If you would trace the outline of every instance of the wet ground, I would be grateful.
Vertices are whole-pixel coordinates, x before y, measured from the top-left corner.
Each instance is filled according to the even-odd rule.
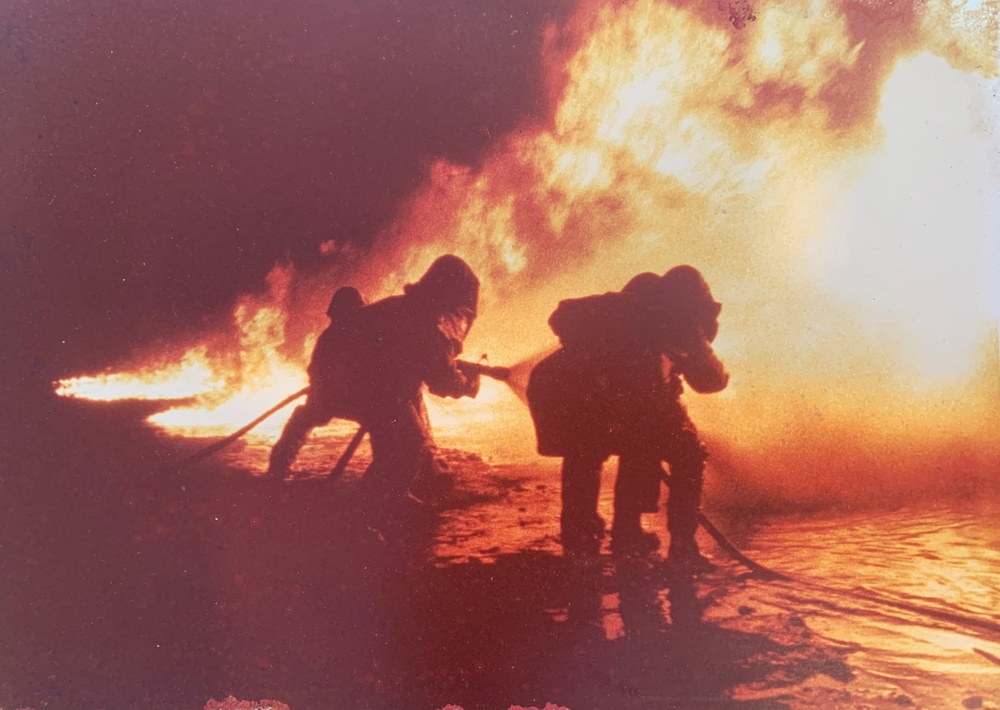
[[[706,538],[701,543],[720,568],[695,580],[678,573],[659,556],[572,561],[562,556],[557,543],[558,486],[554,462],[498,464],[455,450],[442,451],[453,486],[429,506],[409,505],[393,510],[365,495],[359,479],[365,451],[336,482],[323,478],[352,429],[329,430],[303,454],[301,480],[274,484],[254,478],[267,444],[251,440],[182,474],[161,468],[162,462],[191,453],[206,442],[158,434],[142,424],[142,407],[55,403],[42,426],[25,429],[15,453],[4,451],[0,708],[202,708],[210,698],[277,699],[293,708],[502,708],[556,704],[578,710],[589,708],[1000,707],[1000,506],[995,498],[926,502],[896,510],[830,511],[801,516],[762,516],[746,510],[708,510],[719,526],[756,561],[789,575],[792,581],[766,580],[731,561]]]

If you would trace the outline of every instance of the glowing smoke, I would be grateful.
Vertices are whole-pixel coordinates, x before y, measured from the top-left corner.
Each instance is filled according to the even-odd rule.
[[[373,298],[396,292],[443,252],[455,252],[470,262],[483,281],[482,312],[467,349],[509,363],[552,345],[545,319],[561,298],[618,289],[635,273],[691,262],[703,270],[724,307],[718,349],[734,376],[723,395],[690,399],[696,421],[758,475],[790,488],[802,470],[836,488],[846,475],[894,477],[918,461],[939,461],[973,441],[994,461],[1000,396],[995,369],[998,289],[995,196],[998,178],[985,156],[996,152],[995,111],[987,101],[995,71],[996,12],[947,2],[901,4],[800,2],[754,6],[755,21],[738,31],[713,4],[639,0],[619,5],[585,1],[568,25],[548,31],[552,110],[548,121],[510,134],[478,170],[438,161],[375,249],[352,271],[343,267],[320,287],[302,281],[309,322],[321,327],[321,313],[332,288],[349,280]],[[437,409],[438,420],[451,422],[460,446],[463,428],[492,427],[511,455],[531,455],[530,423],[508,395],[492,392],[484,401]],[[973,469],[991,465],[965,455]]]

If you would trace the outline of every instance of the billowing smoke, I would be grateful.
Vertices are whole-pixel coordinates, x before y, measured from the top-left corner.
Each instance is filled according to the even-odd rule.
[[[484,162],[472,168],[442,160],[429,165],[425,180],[372,249],[361,254],[333,241],[322,246],[334,266],[324,275],[298,279],[282,295],[281,309],[306,316],[275,345],[286,357],[301,361],[334,287],[351,282],[372,299],[397,291],[445,251],[459,254],[473,266],[483,283],[481,314],[467,348],[509,365],[555,345],[545,320],[560,299],[621,288],[635,273],[689,263],[701,269],[724,307],[717,349],[733,375],[729,390],[717,396],[687,396],[692,414],[715,448],[716,487],[744,498],[870,501],[916,489],[975,489],[1000,462],[1000,376],[997,360],[998,273],[997,214],[990,201],[997,187],[993,106],[987,101],[996,78],[996,17],[992,10],[947,2],[882,3],[809,1],[734,7],[707,2],[639,0],[627,3],[583,2],[570,21],[546,30],[549,115],[502,138]],[[476,405],[466,402],[434,412],[453,429],[456,446],[480,440],[470,431],[488,426],[497,456],[532,456],[530,422],[515,401],[495,392]]]
[[[734,375],[724,395],[689,399],[693,415],[719,447],[718,468],[738,468],[772,493],[778,488],[793,497],[862,499],[907,486],[960,487],[995,466],[1000,387],[997,375],[998,256],[990,197],[998,179],[987,158],[996,139],[988,130],[996,115],[987,100],[996,65],[989,52],[996,22],[987,12],[927,2],[902,10],[864,4],[812,2],[755,6],[755,22],[737,31],[723,12],[648,0],[625,4],[585,3],[568,26],[550,31],[551,118],[510,135],[479,170],[437,162],[363,271],[382,275],[382,293],[415,278],[437,254],[451,250],[467,259],[484,280],[483,314],[469,346],[513,361],[552,345],[546,318],[560,298],[618,289],[635,273],[691,262],[703,270],[725,310],[717,348]]]

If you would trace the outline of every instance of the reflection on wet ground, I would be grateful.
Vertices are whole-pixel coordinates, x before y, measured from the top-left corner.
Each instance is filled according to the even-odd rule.
[[[956,707],[970,698],[982,697],[986,703],[1000,701],[1000,667],[988,659],[1000,652],[1000,502],[990,496],[974,501],[938,501],[901,510],[780,519],[763,524],[750,541],[752,556],[793,576],[797,583],[765,585],[748,590],[753,604],[796,612],[819,638],[849,641],[855,649],[850,660],[858,675],[856,686],[897,690],[900,696],[913,698],[928,707]]]
[[[4,489],[19,502],[5,519],[4,645],[0,668],[0,707],[81,707],[201,708],[210,697],[275,698],[294,708],[505,708],[553,703],[574,709],[615,708],[997,707],[1000,635],[995,629],[1000,567],[996,506],[942,504],[920,510],[759,520],[741,527],[717,520],[758,561],[789,574],[799,582],[766,582],[727,560],[706,539],[702,542],[721,568],[693,580],[677,573],[660,556],[568,561],[556,545],[558,489],[554,466],[499,466],[459,452],[444,452],[453,486],[432,509],[411,503],[393,510],[363,494],[357,462],[339,482],[322,479],[341,440],[305,462],[302,480],[277,484],[254,478],[255,458],[267,453],[252,442],[187,474],[149,473],[151,461],[192,452],[200,442],[159,438],[110,416],[101,422],[89,410],[62,429],[76,437],[62,449],[38,445],[30,477]]]
[[[772,517],[726,527],[752,559],[792,577],[790,581],[766,581],[738,566],[704,536],[700,543],[721,564],[718,572],[699,578],[693,588],[707,600],[701,620],[735,630],[761,633],[789,649],[802,642],[825,660],[793,682],[781,662],[770,658],[773,672],[753,682],[732,682],[726,698],[778,702],[781,706],[804,707],[834,701],[873,707],[914,703],[923,707],[956,707],[963,702],[995,708],[1000,698],[997,664],[991,660],[1000,654],[1000,501],[988,494],[975,501],[927,501],[898,510]],[[535,470],[505,480],[503,472],[505,507],[481,506],[457,514],[445,512],[435,551],[446,559],[463,559],[463,554],[488,558],[518,549],[559,550],[551,535],[530,535],[539,512],[553,522],[558,514],[558,497],[549,488],[557,473]],[[604,592],[601,607],[607,639],[621,637],[627,598],[623,588],[617,595]],[[640,605],[650,626],[661,616],[676,624],[663,598],[668,585],[661,584],[659,604]],[[612,560],[603,566],[602,581],[605,587],[624,573]],[[491,530],[493,534],[459,535],[462,530]],[[811,666],[798,657],[798,674]],[[827,662],[831,657],[846,662],[839,668]],[[602,500],[602,511],[610,515],[610,500]]]
[[[841,645],[815,643],[803,627],[780,615],[759,618],[757,629],[734,628],[706,619],[706,610],[716,603],[721,577],[706,584],[675,573],[663,561],[654,559],[572,561],[546,551],[497,552],[494,556],[428,564],[422,553],[441,529],[418,510],[393,537],[377,535],[377,512],[322,517],[316,508],[345,499],[305,483],[270,510],[273,522],[283,519],[280,506],[302,507],[313,500],[314,512],[296,523],[322,567],[306,571],[264,524],[227,545],[226,561],[243,582],[222,586],[243,611],[225,639],[234,654],[230,681],[247,697],[278,696],[292,707],[340,706],[402,708],[543,706],[549,702],[572,708],[775,707],[771,700],[736,700],[729,696],[736,686],[790,687],[819,674],[840,682],[852,677]],[[266,571],[266,584],[251,587],[253,567]],[[408,513],[394,510],[395,520]]]

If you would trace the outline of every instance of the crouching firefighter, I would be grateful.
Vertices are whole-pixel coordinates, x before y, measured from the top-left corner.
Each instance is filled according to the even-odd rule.
[[[423,387],[439,397],[475,397],[479,390],[481,373],[499,370],[457,360],[477,314],[479,281],[468,265],[455,255],[440,256],[417,282],[404,286],[404,293],[365,305],[355,289],[340,289],[330,307],[331,324],[318,341],[309,369],[310,383],[308,402],[296,409],[271,454],[270,474],[286,473],[312,427],[324,424],[334,417],[356,421],[370,436],[373,459],[364,476],[369,487],[383,496],[400,498],[418,486],[433,482],[438,472],[433,438],[423,396]]]
[[[663,460],[670,464],[672,483],[667,508],[671,559],[686,565],[699,566],[703,562],[695,542],[705,450],[680,400],[683,379],[698,392],[717,392],[725,387],[729,378],[710,346],[718,330],[717,319],[721,306],[715,302],[699,271],[684,265],[659,276],[649,273],[636,276],[622,291],[561,302],[548,321],[563,347],[536,367],[529,381],[528,398],[536,430],[539,454],[563,457],[561,530],[563,546],[569,552],[595,553],[605,526],[597,511],[601,470],[608,456],[619,455],[619,470],[615,488],[612,549],[623,552],[649,552],[659,546],[659,539],[641,527],[641,514],[657,511]]]
[[[708,285],[697,269],[686,265],[673,268],[658,278],[653,274],[641,274],[624,288],[636,297],[642,313],[640,320],[650,337],[651,353],[660,366],[645,393],[637,393],[643,409],[639,421],[632,420],[632,435],[623,442],[615,494],[615,524],[627,530],[641,529],[639,520],[642,513],[655,511],[663,474],[661,461],[669,465],[670,483],[666,508],[670,560],[688,568],[698,570],[712,567],[698,549],[695,537],[700,509],[704,468],[708,453],[681,400],[685,383],[696,392],[706,394],[722,391],[728,385],[729,377],[711,346],[717,335],[721,305],[714,300]]]
[[[307,371],[309,376],[309,390],[306,402],[294,410],[271,452],[267,475],[271,477],[283,477],[289,473],[290,468],[312,429],[328,424],[334,418],[354,418],[347,405],[350,400],[350,382],[348,374],[348,348],[358,316],[365,304],[360,292],[352,287],[342,287],[335,292],[326,311],[331,322],[317,340]]]
[[[463,363],[457,359],[477,315],[479,281],[467,263],[453,254],[437,258],[418,282],[404,286],[404,293],[371,304],[360,311],[351,344],[351,381],[356,390],[356,419],[370,433],[373,459],[364,477],[375,491],[391,496],[413,492],[418,498],[439,473],[435,456],[435,447],[423,395],[424,385],[434,395],[453,398],[476,397],[480,387],[480,372],[472,363]]]

